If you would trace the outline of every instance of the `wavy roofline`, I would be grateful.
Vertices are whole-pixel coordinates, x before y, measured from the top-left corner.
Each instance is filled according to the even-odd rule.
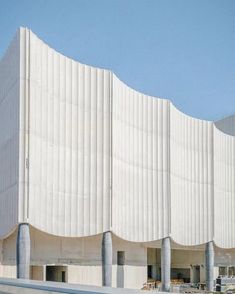
[[[184,123],[186,123],[190,133],[191,130],[190,127],[195,125],[197,127],[203,125],[199,122],[204,122],[205,126],[210,128],[209,130],[210,132],[208,136],[206,136],[213,140],[210,141],[212,147],[215,141],[213,139],[213,131],[215,135],[215,131],[216,129],[216,134],[219,138],[223,143],[224,137],[222,136],[227,136],[232,138],[234,140],[235,136],[228,134],[222,130],[217,126],[217,122],[213,122],[213,121],[196,118],[185,113],[178,109],[170,99],[163,98],[159,98],[154,96],[150,96],[141,92],[140,92],[129,86],[124,82],[112,71],[107,69],[96,67],[82,63],[64,55],[51,47],[30,30],[26,28],[20,28],[17,33],[13,40],[17,38],[20,40],[16,42],[19,48],[19,44],[24,46],[24,40],[27,45],[30,44],[30,35],[31,37],[31,44],[33,48],[32,52],[35,48],[35,56],[33,53],[33,57],[37,56],[37,48],[45,52],[49,52],[52,54],[56,55],[56,59],[61,60],[65,66],[65,70],[67,64],[71,66],[75,66],[77,70],[81,65],[82,71],[89,72],[93,72],[98,73],[103,75],[107,75],[107,83],[109,83],[109,87],[108,89],[112,88],[112,83],[116,89],[121,88],[120,94],[127,92],[130,96],[139,98],[140,97],[144,104],[147,104],[147,106],[155,105],[159,101],[161,105],[166,104],[165,110],[167,115],[167,127],[169,123],[168,117],[171,111],[171,124],[174,124],[174,112],[175,110],[176,116],[176,122],[179,120],[177,127],[181,125],[181,120],[183,121],[182,126],[183,124],[182,130],[184,127]],[[140,234],[136,237],[130,236],[132,237],[128,239],[122,238],[129,235],[123,233],[122,226],[120,230],[118,226],[112,228],[112,225],[109,224],[102,227],[102,229],[97,229],[98,233],[94,233],[93,236],[102,233],[101,231],[110,226],[110,230],[115,234],[118,232],[120,232],[117,237],[131,242],[142,243],[147,243],[157,241],[162,239],[166,237],[170,237],[176,244],[184,246],[196,246],[205,244],[205,242],[199,243],[194,243],[196,239],[185,238],[181,238],[180,233],[177,231],[172,234],[171,231],[174,231],[174,227],[172,230],[172,223],[171,221],[172,215],[170,210],[170,218],[167,222],[167,226],[170,227],[165,230],[165,226],[162,230],[162,232],[156,234],[154,233],[151,235],[156,237],[161,236],[161,239],[149,239],[150,233],[141,235],[143,236],[142,241],[140,239]],[[76,237],[76,238],[92,236],[91,234],[87,235],[86,236],[84,232],[95,232],[90,229],[87,231],[83,230],[83,234],[84,235],[79,235],[73,236],[72,230],[65,231],[67,229],[54,231],[48,227],[42,225],[38,226],[37,221],[31,220],[30,225],[47,234],[62,237],[67,237],[71,238]],[[219,239],[215,240],[215,231],[213,227],[211,232],[208,224],[207,234],[210,239],[203,237],[199,236],[198,240],[205,240],[206,242],[214,240],[215,245],[218,247],[224,242],[224,243],[228,242],[226,240],[220,242]],[[221,126],[222,129],[227,129],[225,128],[231,129],[231,132],[234,132],[235,126],[233,130],[233,119],[232,119],[227,122],[222,123]],[[213,189],[214,182],[207,177],[205,181],[201,182],[199,177],[198,184],[202,183],[208,186],[209,184]],[[112,92],[107,92],[107,95],[106,95],[108,102],[112,103],[113,96],[116,99],[115,95],[112,95]],[[199,137],[200,142],[206,140],[203,134],[203,128],[202,131],[198,132],[197,136]],[[172,171],[169,165],[169,176],[174,175],[175,177],[174,170]],[[186,178],[187,177],[183,178],[184,174],[182,174],[182,178],[185,182],[190,180]],[[167,133],[168,139],[171,135],[170,130],[171,125],[169,127],[169,133]],[[64,77],[66,77],[66,71],[64,72],[62,82],[65,82]],[[230,117],[232,118],[234,117],[235,122],[235,116],[231,115],[221,120],[224,120]],[[159,167],[159,170],[164,171],[164,165]],[[43,63],[44,55],[39,55]],[[193,159],[195,162],[198,161],[198,157],[195,154],[195,160]],[[209,207],[212,212],[214,208],[208,205],[205,207]],[[215,224],[215,219],[213,217],[211,222],[213,224]],[[27,52],[27,58],[30,58],[29,50]],[[25,84],[27,76],[23,76],[24,82]],[[162,149],[169,145],[162,144]],[[181,177],[180,172],[177,176],[178,178]],[[187,142],[188,132],[185,137]],[[231,247],[220,247],[222,248],[233,248]],[[181,133],[178,133],[177,136],[181,136]],[[17,67],[17,71],[22,68]],[[210,155],[214,151],[209,151]],[[196,182],[192,178],[191,182]],[[20,37],[24,35],[25,39]],[[144,169],[144,165],[142,165],[141,168]],[[235,141],[232,142],[234,147]],[[23,59],[23,55],[19,56]],[[133,103],[136,100],[132,99]],[[110,222],[109,217],[108,220],[107,222]],[[5,58],[6,54],[2,57]],[[56,231],[58,233],[52,233]],[[194,240],[192,241],[186,241],[188,240]],[[36,47],[36,43],[37,45],[39,47]],[[162,154],[159,152],[160,156]],[[203,159],[204,154],[202,154]],[[215,167],[213,165],[212,169]],[[120,191],[117,189],[118,193]],[[13,227],[17,224],[15,223]],[[30,72],[34,72],[33,70]],[[117,93],[114,89],[115,93]],[[101,94],[101,98],[103,98],[102,96]],[[124,139],[125,141],[126,135]],[[26,48],[30,49],[29,47]],[[218,129],[218,135],[217,133]],[[174,144],[173,147],[174,150]],[[213,153],[212,156],[213,159]],[[213,176],[213,170],[212,173]],[[84,224],[85,227],[85,221]],[[60,60],[59,63],[60,65]],[[111,108],[106,108],[109,109]],[[209,149],[212,150],[214,149]],[[200,168],[199,171],[200,173]],[[226,189],[225,192],[226,194]],[[214,197],[214,193],[213,196]]]
[[[222,121],[231,117],[235,117],[235,113],[228,116],[226,116],[218,120],[214,121],[195,117],[186,113],[175,105],[171,99],[163,97],[159,97],[151,95],[141,92],[130,86],[124,81],[111,69],[100,67],[95,66],[81,62],[60,52],[56,49],[54,48],[41,38],[29,28],[20,26],[10,43],[3,54],[0,59],[0,63],[1,63],[7,53],[9,48],[11,44],[15,39],[18,33],[19,33],[24,30],[25,30],[33,34],[43,43],[49,48],[54,51],[61,56],[81,65],[100,70],[108,71],[116,78],[127,87],[131,90],[141,95],[147,96],[145,97],[147,98],[165,100],[169,102],[172,107],[173,107],[183,115],[189,118],[199,121],[205,122],[212,123],[214,128],[215,128],[221,133],[226,136],[230,137],[235,138],[235,135],[230,134],[230,133],[223,130],[217,125],[217,123]]]

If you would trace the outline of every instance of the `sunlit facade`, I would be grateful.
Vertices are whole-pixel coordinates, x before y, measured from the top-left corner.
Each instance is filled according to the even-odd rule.
[[[28,29],[21,27],[0,63],[0,244],[1,248],[0,275],[6,277],[16,277],[16,248],[21,255],[19,236],[16,242],[19,223],[28,226],[30,238],[30,277],[34,279],[45,279],[99,285],[109,285],[122,287],[141,288],[149,276],[157,280],[163,279],[163,274],[169,280],[166,270],[170,265],[171,278],[180,277],[186,281],[203,282],[225,270],[233,271],[235,264],[235,118],[230,117],[215,123],[191,117],[181,112],[168,100],[148,96],[131,89],[110,71],[85,65],[66,57],[52,49]],[[209,244],[214,249],[213,270],[205,262],[205,247]],[[162,240],[170,240],[170,263],[161,257]],[[108,232],[112,247],[105,247],[104,236]],[[110,265],[105,258],[107,252],[112,258]],[[104,277],[108,270],[108,283]]]

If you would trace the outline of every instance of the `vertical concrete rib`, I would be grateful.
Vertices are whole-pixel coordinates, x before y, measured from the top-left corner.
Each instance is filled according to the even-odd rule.
[[[103,233],[102,246],[102,285],[105,286],[111,287],[112,285],[112,236],[110,231]]]
[[[206,280],[206,287],[208,291],[213,291],[214,283],[214,278],[213,274],[214,270],[214,250],[213,241],[209,241],[211,242],[206,243],[205,256],[205,262]]]
[[[21,223],[18,228],[17,243],[16,249],[17,267],[17,278],[24,279],[29,279],[30,277],[30,239],[29,224],[25,223]]]
[[[170,239],[171,238],[167,237],[163,239],[162,238],[161,257],[161,277],[162,287],[162,291],[169,292],[170,290],[170,280],[171,262],[171,250]]]

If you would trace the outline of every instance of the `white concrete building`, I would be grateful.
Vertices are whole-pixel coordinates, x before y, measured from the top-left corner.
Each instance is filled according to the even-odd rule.
[[[214,123],[193,118],[176,109],[169,100],[147,96],[128,87],[110,71],[87,66],[66,57],[52,49],[28,29],[21,27],[0,63],[0,245],[0,277],[17,277],[64,281],[96,285],[109,285],[122,287],[141,288],[149,275],[163,281],[163,289],[169,290],[170,271],[172,278],[182,278],[187,282],[207,282],[207,288],[211,289],[215,276],[228,270],[232,275],[235,271],[235,117],[230,117]]]

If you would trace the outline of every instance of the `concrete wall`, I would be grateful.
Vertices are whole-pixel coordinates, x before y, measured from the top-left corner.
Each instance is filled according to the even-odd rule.
[[[39,229],[51,234],[70,237],[76,237],[94,235],[110,230],[110,111],[111,73],[106,70],[96,68],[78,63],[60,54],[51,48],[31,32],[27,30],[30,41],[30,114],[29,120],[30,132],[29,167],[29,222]]]
[[[35,279],[39,279],[43,276],[42,267],[37,266],[50,265],[65,265],[67,268],[67,274],[68,282],[92,285],[102,285],[102,272],[101,251],[102,235],[97,235],[92,237],[80,238],[66,238],[49,235],[30,227],[31,243],[31,263],[33,270],[32,274]],[[113,235],[113,286],[121,286],[140,289],[147,278],[147,249],[140,243],[134,243],[122,240]],[[10,277],[15,278],[16,274],[15,260],[16,244],[16,231],[3,241],[3,265],[1,269],[3,277]],[[125,266],[121,269],[117,264],[117,251],[125,251]],[[124,274],[122,276],[122,269]]]
[[[112,133],[113,143],[113,149],[112,153],[113,161],[113,187],[112,191],[113,201],[113,221],[112,225],[114,233],[122,238],[133,241],[143,242],[160,239],[170,235],[170,202],[169,169],[169,138],[170,104],[168,100],[164,99],[159,99],[145,95],[134,90],[127,86],[114,75],[113,78],[113,129]]]
[[[215,242],[218,246],[226,248],[235,248],[235,217],[234,213],[235,207],[235,196],[234,198],[235,190],[234,180],[235,176],[235,137],[223,133],[218,129],[214,126],[214,139],[215,143],[214,150],[214,181],[215,217],[215,237],[214,235]]]
[[[90,278],[95,272],[94,284],[101,280],[101,233],[111,229],[117,236],[130,241],[125,241],[114,236],[114,248],[113,285],[139,287],[146,280],[147,249],[138,242],[153,241],[169,236],[180,245],[200,245],[214,239],[216,245],[225,248],[235,248],[234,212],[235,207],[234,194],[235,146],[233,117],[216,123],[195,119],[180,112],[167,100],[159,99],[139,93],[125,85],[109,71],[80,64],[60,54],[48,46],[29,30],[21,28],[0,63],[0,124],[9,126],[0,130],[0,238],[5,238],[1,243],[3,253],[0,268],[2,275],[15,276],[15,254],[16,232],[12,233],[19,222],[27,221],[40,231],[31,228],[31,265],[53,264],[70,266],[71,280],[92,283]],[[216,249],[215,261],[217,265],[235,265],[234,250]],[[173,251],[172,266],[185,266],[202,259],[193,251],[192,256],[184,252],[185,261]],[[117,267],[116,255],[118,250],[126,252],[126,265]],[[138,285],[130,278],[135,274],[138,278]],[[112,203],[110,189],[112,188]]]
[[[19,30],[11,43],[4,56],[0,61],[0,126],[1,124],[0,133],[0,238],[4,237],[12,231],[18,222],[18,208],[19,201],[18,197],[19,193],[19,149],[20,127],[19,106],[20,108],[20,88],[21,84],[20,73],[20,41],[21,35]]]
[[[2,272],[1,276],[7,278],[16,278],[16,238],[17,234],[16,229],[12,234],[5,239],[1,241],[2,247],[2,255],[1,264],[2,262],[1,271]]]
[[[197,245],[205,243],[213,239],[213,123],[208,121],[201,120],[193,118],[184,114],[178,110],[171,104],[171,125],[170,129],[171,137],[171,144],[170,149],[171,163],[171,227],[172,239],[177,243],[183,245]]]
[[[45,266],[31,266],[31,271],[30,275],[31,279],[40,281],[44,281],[46,275],[45,274],[45,270],[46,270]]]
[[[234,181],[235,161],[234,116],[214,123],[193,118],[176,109],[169,100],[156,98],[137,92],[123,83],[110,71],[81,64],[57,52],[46,44],[28,29],[21,27],[0,63],[0,124],[9,126],[0,130],[0,238],[4,238],[12,232],[19,222],[27,221],[35,227],[49,234],[66,237],[83,237],[96,235],[111,229],[119,237],[130,241],[143,242],[160,240],[168,235],[177,243],[185,246],[200,245],[212,240],[222,248],[235,248],[235,220],[233,212],[235,208],[235,190]]]
[[[147,249],[144,245],[140,243],[132,242],[125,241],[113,235],[113,265],[114,263],[113,270],[113,285],[121,287],[123,284],[125,288],[135,288],[140,289],[147,280]],[[125,267],[117,265],[117,251],[125,251]]]
[[[50,265],[66,266],[67,276],[68,282],[92,285],[102,285],[101,249],[102,235],[93,236],[84,238],[66,238],[49,235],[30,227],[31,239],[31,253],[32,277],[39,280],[43,280],[43,266]],[[114,286],[140,289],[147,280],[147,265],[156,265],[160,268],[161,256],[160,248],[148,248],[148,243],[140,243],[125,241],[113,235],[113,258],[112,281],[112,286]],[[172,249],[172,260],[171,267],[176,269],[184,268],[188,268],[192,277],[192,270],[191,265],[200,265],[200,278],[201,282],[205,281],[204,264],[204,250],[203,246],[199,249],[184,248]],[[15,260],[16,244],[16,230],[12,235],[0,242],[0,249],[2,245],[2,256],[0,270],[1,276],[15,278],[16,274]],[[215,278],[218,274],[218,266],[235,266],[235,250],[228,249],[226,250],[215,247]],[[117,251],[125,251],[125,266],[117,265]]]
[[[101,265],[75,265],[69,265],[67,269],[68,273],[68,283],[77,283],[89,285],[94,285],[101,286],[102,284],[102,269]]]
[[[157,240],[169,236],[179,244],[188,246],[204,244],[213,239],[217,245],[226,248],[235,248],[234,217],[232,212],[235,207],[234,197],[235,189],[233,184],[234,172],[234,138],[222,132],[233,135],[234,116],[216,123],[190,117],[175,108],[169,100],[152,97],[133,90],[118,79],[111,71],[95,68],[81,64],[56,52],[30,31],[25,29],[26,43],[25,54],[30,61],[29,73],[30,79],[29,84],[30,114],[28,118],[30,127],[29,172],[25,182],[29,182],[29,213],[28,217],[31,224],[45,232],[61,236],[80,237],[98,234],[110,229],[121,238],[131,241],[143,242]],[[27,125],[24,132],[27,139]],[[110,189],[112,185],[112,206]]]

